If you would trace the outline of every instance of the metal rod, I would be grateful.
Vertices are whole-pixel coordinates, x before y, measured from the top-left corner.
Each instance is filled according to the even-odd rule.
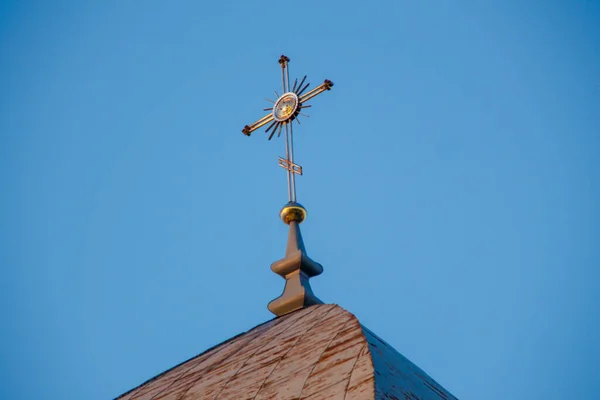
[[[275,125],[275,127],[272,131],[268,138],[268,140],[272,140],[271,139],[277,130],[278,126],[279,125]],[[278,122],[274,122],[274,124],[276,123]],[[265,131],[268,132],[268,131],[269,130]]]
[[[327,90],[326,87],[325,88],[323,84],[322,86],[318,87],[307,93],[298,100],[301,102],[305,102],[311,99],[321,93]]]
[[[290,146],[289,144],[290,150],[290,156],[289,160],[291,165],[294,165],[293,139],[293,135],[292,124],[286,124],[286,129],[288,125],[289,125],[289,130],[290,142],[289,140]],[[291,184],[291,196],[292,200],[290,201],[296,202],[296,194],[295,179],[295,175],[293,171],[290,172]]]
[[[274,127],[273,126],[277,124],[277,121],[273,121],[273,123],[266,128],[265,133],[268,133],[270,129]]]
[[[273,118],[272,114],[256,122],[252,125],[251,124],[249,133],[250,132],[254,131],[272,121],[274,119]]]
[[[270,117],[274,116],[273,115],[272,113],[269,113],[263,117],[252,124],[249,126],[253,126],[258,124],[262,122]]]
[[[325,90],[325,85],[323,84],[320,85],[312,89],[306,93],[299,97],[304,97],[308,96],[317,91],[321,90]]]
[[[298,91],[297,95],[299,96],[307,89],[310,84],[310,82],[308,82],[302,89]]]
[[[286,88],[285,92],[289,92],[290,91],[289,88],[290,87],[289,82],[289,68],[286,61]]]
[[[311,96],[306,97],[301,100],[303,102],[305,102],[315,97],[319,94],[324,92],[326,90],[323,90],[319,91],[310,95]]]
[[[285,128],[286,132],[285,138],[286,150],[286,160],[290,160],[289,155],[289,133],[287,123]],[[292,199],[291,186],[291,175],[292,175],[288,170],[287,173],[288,193],[288,198],[291,203]]]
[[[299,90],[302,86],[303,85],[305,80],[306,80],[307,76],[305,75],[298,86],[297,85],[297,90]],[[299,95],[299,93],[295,93],[298,95]]]
[[[285,92],[286,94],[286,87],[285,78],[287,66],[287,65],[285,62],[281,64],[282,78],[282,96]]]
[[[315,97],[313,95],[317,92],[322,92],[326,90],[326,86],[323,84],[319,86],[318,86],[301,96],[299,100],[300,100],[300,102],[306,101],[309,98]]]

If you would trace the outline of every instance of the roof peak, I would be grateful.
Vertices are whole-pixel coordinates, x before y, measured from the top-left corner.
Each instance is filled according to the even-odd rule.
[[[353,314],[335,304],[322,304],[298,310],[281,317],[273,319],[222,343],[165,372],[120,396],[118,400],[149,400],[159,398],[195,399],[284,398],[304,398],[319,400],[343,398],[348,400],[393,398],[433,400],[457,399],[422,370],[361,324]]]

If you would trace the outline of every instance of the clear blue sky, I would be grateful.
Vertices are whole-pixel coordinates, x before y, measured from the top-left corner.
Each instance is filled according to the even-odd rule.
[[[261,130],[248,139],[239,130],[262,116],[273,89],[280,90],[279,54],[289,55],[292,77],[306,75],[315,84],[329,77],[336,87],[313,100],[309,116],[296,131],[296,158],[306,172],[298,181],[298,199],[310,212],[302,227],[309,255],[323,264],[326,272],[312,281],[314,291],[323,301],[340,304],[461,399],[594,399],[600,390],[600,160],[600,4],[596,1],[372,1],[368,2],[150,1],[4,1],[0,6],[0,267],[1,344],[0,349],[0,399],[108,399],[202,351],[272,317],[265,307],[283,289],[283,280],[268,268],[285,253],[286,227],[277,216],[286,200],[285,175],[276,158],[284,153],[283,140],[267,141]]]

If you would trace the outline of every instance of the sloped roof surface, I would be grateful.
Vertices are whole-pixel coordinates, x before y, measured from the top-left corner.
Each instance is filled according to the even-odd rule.
[[[348,400],[369,399],[455,399],[421,370],[360,324],[354,315],[336,305],[314,305],[272,320],[225,342],[169,370],[121,396],[120,400],[140,400],[163,399],[181,400],[204,399],[282,399],[344,399]]]

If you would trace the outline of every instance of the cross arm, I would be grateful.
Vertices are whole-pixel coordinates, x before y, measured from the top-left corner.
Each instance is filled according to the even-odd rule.
[[[301,103],[307,101],[312,98],[325,91],[331,90],[333,86],[333,82],[329,80],[325,80],[324,83],[308,92],[300,97],[299,100]]]
[[[252,132],[257,129],[258,129],[267,124],[273,120],[273,115],[274,114],[270,113],[265,116],[254,123],[250,125],[246,125],[242,130],[242,133],[245,135],[250,136],[251,132]]]

